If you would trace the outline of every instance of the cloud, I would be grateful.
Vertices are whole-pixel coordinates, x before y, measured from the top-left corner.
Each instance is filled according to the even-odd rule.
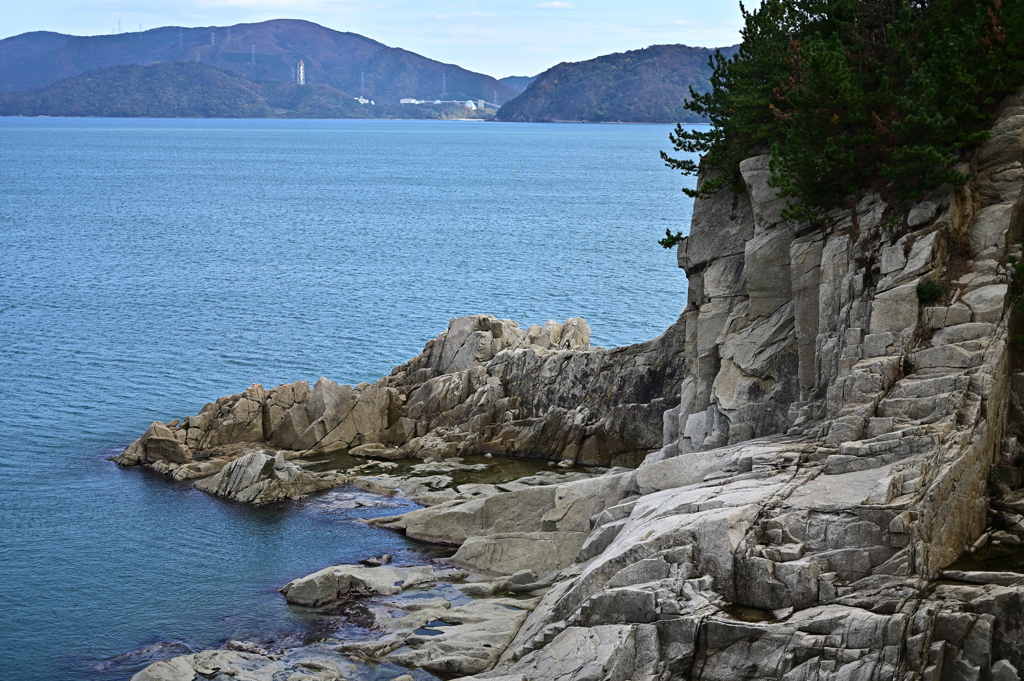
[[[492,13],[474,12],[462,13],[456,13],[438,14],[434,15],[435,19],[443,20],[446,19],[468,17],[494,17],[498,15]]]
[[[554,0],[554,1],[542,3],[537,5],[538,8],[547,9],[576,9],[576,6],[572,4],[567,2],[563,2],[559,0]]]

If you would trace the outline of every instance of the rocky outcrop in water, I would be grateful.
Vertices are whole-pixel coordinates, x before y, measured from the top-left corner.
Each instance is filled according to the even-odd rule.
[[[348,450],[355,454],[390,459],[414,457],[430,461],[473,452],[567,460],[586,465],[635,465],[662,445],[662,414],[678,400],[674,395],[683,370],[683,328],[675,325],[655,341],[611,350],[589,347],[590,328],[579,318],[521,329],[515,322],[479,315],[453,319],[447,331],[428,343],[422,353],[375,384],[352,387],[321,378],[310,388],[305,381],[266,389],[257,384],[240,393],[207,404],[198,415],[166,423],[156,422],[115,460],[123,466],[146,464],[181,479],[209,476],[242,454],[269,447],[287,452],[289,458]]]
[[[479,666],[441,667],[431,655],[409,655],[403,664],[487,679],[872,680],[1013,680],[1024,676],[1024,589],[1021,572],[972,568],[970,556],[997,547],[1011,565],[1024,542],[1020,426],[1024,419],[1024,374],[1015,373],[1017,325],[1007,258],[1018,256],[1024,217],[1024,95],[1006,100],[990,137],[960,169],[976,178],[961,189],[941,188],[912,206],[894,203],[873,192],[862,193],[812,227],[782,220],[783,204],[768,185],[768,157],[750,158],[741,165],[747,191],[737,196],[727,190],[695,204],[691,233],[678,249],[691,286],[681,320],[651,343],[611,350],[519,346],[528,335],[488,316],[457,320],[418,357],[372,388],[401,406],[385,429],[401,428],[405,440],[372,439],[386,450],[428,458],[470,450],[605,463],[643,461],[635,470],[617,468],[595,477],[460,496],[428,508],[374,521],[416,538],[459,545],[451,563],[491,573],[495,578],[459,587],[485,604],[527,588],[534,601],[508,643]],[[154,425],[132,454],[169,462],[189,439]],[[375,643],[338,647],[342,654],[383,661],[392,651]],[[398,636],[387,643],[421,645],[419,638]],[[223,423],[240,423],[225,402]]]
[[[285,460],[281,453],[274,454],[263,451],[258,451],[244,456],[229,463],[215,475],[198,481],[195,486],[205,492],[243,502],[258,504],[305,497],[312,493],[338,486],[347,482],[347,477],[334,472],[324,473],[310,473],[299,466]]]

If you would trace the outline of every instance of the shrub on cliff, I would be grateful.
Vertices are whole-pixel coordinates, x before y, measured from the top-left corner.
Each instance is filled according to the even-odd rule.
[[[1024,42],[1014,38],[1024,32],[1024,2],[996,0],[767,0],[754,12],[743,11],[745,22],[740,50],[731,60],[714,55],[710,93],[692,93],[687,108],[711,119],[712,129],[690,131],[679,125],[670,137],[676,151],[702,153],[701,168],[712,177],[697,190],[683,190],[692,196],[711,193],[728,184],[742,191],[738,162],[754,154],[772,152],[772,185],[790,199],[786,217],[807,220],[860,188],[873,186],[903,198],[913,198],[945,182],[961,184],[969,178],[954,167],[962,153],[985,139],[1002,97],[1024,84]],[[699,171],[697,162],[673,158],[662,152],[667,165],[690,175]]]

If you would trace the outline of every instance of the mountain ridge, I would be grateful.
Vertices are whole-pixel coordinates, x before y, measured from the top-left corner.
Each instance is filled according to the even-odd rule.
[[[17,91],[44,87],[66,78],[100,68],[129,64],[144,65],[168,61],[200,61],[254,80],[295,81],[295,65],[303,59],[307,84],[326,84],[338,90],[373,99],[396,100],[401,98],[434,99],[493,99],[496,93],[501,103],[518,95],[518,91],[492,77],[437,61],[402,48],[392,47],[356,33],[338,31],[304,20],[279,19],[221,27],[162,27],[136,33],[77,37],[47,32],[33,32],[0,40],[0,91]]]

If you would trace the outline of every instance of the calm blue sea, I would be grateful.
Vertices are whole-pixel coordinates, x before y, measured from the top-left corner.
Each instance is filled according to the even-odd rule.
[[[655,244],[667,229],[687,231],[691,212],[679,176],[663,166],[657,151],[668,148],[669,126],[504,124],[407,121],[0,119],[0,592],[0,670],[11,681],[126,679],[149,659],[234,638],[307,635],[328,624],[288,609],[275,588],[315,569],[389,551],[412,561],[416,547],[400,536],[360,525],[354,515],[321,500],[257,509],[230,504],[139,470],[120,470],[106,460],[153,422],[196,413],[205,402],[248,387],[326,376],[345,383],[375,380],[416,353],[455,316],[486,311],[525,324],[582,315],[591,323],[594,344],[614,346],[653,338],[678,317],[687,284],[671,253]]]

